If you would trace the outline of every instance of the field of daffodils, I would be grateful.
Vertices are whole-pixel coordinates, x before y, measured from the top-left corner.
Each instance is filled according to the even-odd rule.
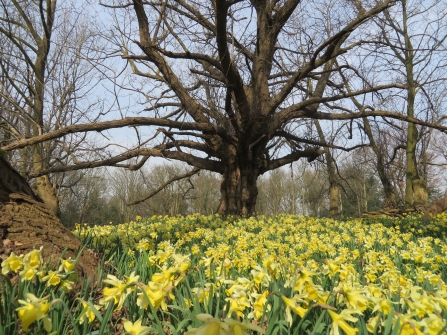
[[[378,334],[447,334],[447,216],[440,216],[424,224],[419,216],[397,220],[345,220],[319,219],[301,216],[282,216],[239,219],[211,216],[190,215],[186,217],[167,217],[137,218],[133,222],[100,226],[78,225],[74,232],[85,244],[103,255],[101,266],[98,270],[99,281],[94,283],[76,276],[73,271],[75,260],[61,259],[59,267],[48,268],[38,249],[26,255],[12,255],[1,264],[0,289],[0,334],[134,334],[236,335],[251,334],[327,334],[331,335]]]

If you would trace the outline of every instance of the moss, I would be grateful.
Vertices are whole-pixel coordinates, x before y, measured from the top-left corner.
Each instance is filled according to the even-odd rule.
[[[67,280],[74,282],[76,284],[80,283],[81,281],[81,279],[77,271],[74,271],[67,276]]]

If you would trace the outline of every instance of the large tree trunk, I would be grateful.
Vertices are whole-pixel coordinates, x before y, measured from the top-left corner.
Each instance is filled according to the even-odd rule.
[[[243,166],[234,162],[226,167],[225,172],[222,177],[221,190],[221,198],[217,213],[221,215],[240,215],[247,217],[253,215],[255,211],[256,200],[258,195],[257,180],[259,174],[258,170],[247,165]]]
[[[43,246],[43,256],[45,260],[51,259],[54,263],[65,249],[64,257],[75,259],[82,246],[79,240],[65,227],[54,213],[46,207],[42,200],[36,195],[23,177],[11,167],[4,158],[0,156],[0,257],[4,259],[12,252],[20,255]],[[76,268],[79,273],[94,278],[98,264],[98,260],[91,251],[84,250],[80,256]]]

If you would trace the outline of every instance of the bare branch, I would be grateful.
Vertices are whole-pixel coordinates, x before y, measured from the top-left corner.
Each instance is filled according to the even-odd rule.
[[[127,204],[129,206],[136,205],[145,201],[151,198],[157,194],[169,185],[174,182],[180,180],[190,177],[201,171],[201,169],[195,168],[193,170],[184,174],[176,176],[170,179],[163,184],[158,188],[145,197]]]

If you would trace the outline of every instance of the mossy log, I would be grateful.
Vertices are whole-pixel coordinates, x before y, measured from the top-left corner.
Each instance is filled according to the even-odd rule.
[[[400,209],[388,209],[386,210],[382,210],[371,212],[366,212],[362,214],[362,218],[366,218],[371,219],[387,217],[388,218],[403,218],[409,214],[417,214],[422,213],[422,211],[417,209],[408,209],[404,210]]]

